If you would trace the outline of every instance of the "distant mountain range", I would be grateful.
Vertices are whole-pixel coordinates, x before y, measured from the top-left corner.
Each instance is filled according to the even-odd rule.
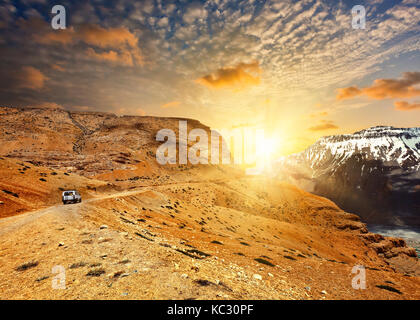
[[[278,170],[277,175],[280,179],[287,180],[306,190],[331,199],[345,210],[360,215],[365,222],[376,224],[412,225],[420,226],[420,128],[396,128],[389,126],[377,126],[351,134],[330,136],[322,138],[303,152],[278,159],[274,167]]]

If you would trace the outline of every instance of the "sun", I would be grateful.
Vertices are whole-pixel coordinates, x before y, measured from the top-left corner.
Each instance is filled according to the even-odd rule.
[[[266,165],[272,161],[277,154],[279,149],[280,144],[280,140],[279,137],[274,138],[272,137],[259,137],[256,142],[257,158],[257,162],[259,162],[265,166]]]

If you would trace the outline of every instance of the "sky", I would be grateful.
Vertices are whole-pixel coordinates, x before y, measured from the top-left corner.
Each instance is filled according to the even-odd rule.
[[[111,112],[119,115],[160,116],[194,118],[215,129],[228,129],[246,126],[260,126],[279,141],[277,153],[282,155],[301,151],[322,136],[347,133],[378,125],[409,127],[420,126],[420,2],[416,0],[382,0],[360,1],[314,0],[293,1],[283,0],[250,0],[170,1],[156,0],[134,1],[125,0],[105,1],[90,1],[2,0],[0,4],[0,106],[31,106],[59,108],[70,110]],[[53,30],[51,22],[55,14],[50,12],[57,3],[66,9],[66,29]],[[365,28],[354,28],[352,22],[356,21],[352,9],[355,4],[365,6]]]

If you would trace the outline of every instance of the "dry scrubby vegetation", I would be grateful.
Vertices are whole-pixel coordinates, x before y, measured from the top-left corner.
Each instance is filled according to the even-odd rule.
[[[69,113],[58,110],[37,110],[27,111],[0,108],[0,217],[9,217],[0,221],[0,247],[2,254],[0,269],[0,298],[55,299],[290,299],[419,299],[419,268],[414,249],[407,248],[404,241],[372,235],[357,216],[343,211],[330,201],[304,192],[288,184],[260,177],[250,177],[231,167],[213,166],[158,166],[152,157],[155,147],[154,134],[162,127],[176,129],[177,119],[142,117],[118,117],[107,114]],[[349,281],[354,264],[364,264],[369,274],[369,290],[353,290]],[[51,290],[51,268],[56,265],[66,266],[66,290]],[[83,203],[61,207],[60,192],[70,188],[82,192]],[[189,121],[190,127],[209,129],[196,121]],[[10,132],[6,141],[1,130]]]

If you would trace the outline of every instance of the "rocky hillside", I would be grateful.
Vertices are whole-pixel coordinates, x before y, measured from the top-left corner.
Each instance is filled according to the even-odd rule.
[[[247,176],[241,170],[226,166],[158,165],[154,155],[157,145],[154,136],[160,128],[172,128],[177,131],[178,119],[145,117],[118,117],[112,114],[92,113],[74,113],[63,110],[2,108],[0,158],[0,249],[2,260],[0,267],[0,299],[312,299],[419,299],[419,285],[420,265],[415,251],[400,239],[383,237],[370,233],[358,216],[344,211],[329,200],[303,191],[287,183],[259,176]],[[351,283],[353,265],[366,266],[368,283],[367,290],[354,290]],[[72,205],[61,205],[60,196],[63,189],[78,189],[84,202]],[[57,266],[65,269],[66,290],[57,290],[52,287],[55,275],[50,271]],[[197,121],[188,120],[189,127],[209,129]]]
[[[162,142],[156,141],[155,136],[158,131],[165,128],[178,132],[178,120],[188,120],[188,131],[192,128],[210,129],[197,121],[189,119],[125,116],[120,117],[110,113],[84,112],[72,112],[60,109],[34,108],[20,108],[0,107],[0,156],[19,159],[43,166],[59,169],[89,177],[99,177],[104,180],[112,171],[125,170],[126,179],[140,176],[145,171],[152,171],[157,177],[160,171],[156,166],[155,155],[156,149]]]
[[[287,179],[307,190],[331,199],[346,210],[357,213],[366,221],[372,223],[378,223],[420,225],[420,128],[398,128],[378,126],[350,134],[324,137],[303,152],[279,160],[276,165],[279,170],[279,176],[283,179]]]

